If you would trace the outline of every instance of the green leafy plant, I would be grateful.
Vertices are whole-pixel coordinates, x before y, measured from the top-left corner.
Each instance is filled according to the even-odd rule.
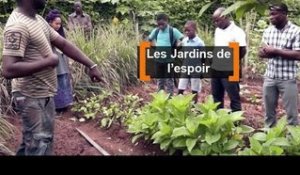
[[[146,139],[152,139],[154,144],[159,144],[161,149],[165,151],[169,151],[172,154],[177,151],[181,151],[183,155],[212,155],[235,154],[236,150],[244,146],[242,134],[251,133],[254,129],[248,126],[243,125],[239,126],[235,126],[236,122],[243,120],[242,112],[238,112],[230,113],[230,111],[224,109],[216,110],[218,104],[214,103],[211,96],[207,99],[205,103],[194,106],[192,102],[193,95],[181,96],[183,95],[176,96],[169,99],[169,96],[163,92],[153,94],[153,101],[143,108],[140,116],[138,116],[131,121],[128,126],[128,131],[134,134],[133,142],[142,137]]]
[[[136,95],[124,95],[120,101],[116,102],[111,102],[107,105],[103,107],[101,112],[102,114],[101,122],[100,123],[100,127],[105,128],[110,128],[113,123],[117,123],[121,126],[124,122],[126,125],[127,120],[129,120],[136,115],[137,115],[143,99],[140,98]]]
[[[85,118],[88,119],[95,119],[98,113],[99,114],[101,111],[101,105],[104,101],[105,100],[112,96],[112,93],[106,91],[99,95],[95,95],[91,97],[77,103],[73,106],[72,111],[82,113]]]
[[[255,133],[253,136],[249,137],[250,144],[250,148],[246,148],[238,153],[240,154],[238,155],[284,155],[284,150],[290,146],[290,144],[287,138],[286,137],[287,131],[286,124],[286,118],[281,118],[276,126],[272,128],[264,129],[263,130],[265,131]]]
[[[299,157],[300,153],[300,127],[298,126],[287,126],[288,133],[286,137],[289,142],[290,146],[285,149],[286,154],[289,155],[298,155]]]

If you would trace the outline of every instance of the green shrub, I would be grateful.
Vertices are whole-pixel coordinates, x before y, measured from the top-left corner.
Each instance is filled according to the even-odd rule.
[[[172,154],[177,151],[181,151],[185,155],[214,155],[235,154],[237,150],[244,146],[243,137],[243,133],[250,133],[254,130],[251,127],[243,125],[238,127],[234,125],[237,122],[243,120],[242,112],[229,113],[229,110],[222,109],[215,111],[218,104],[214,103],[211,96],[207,99],[205,103],[194,106],[192,102],[193,95],[181,96],[183,95],[175,96],[170,99],[168,95],[161,91],[160,93],[153,94],[153,101],[151,102],[142,109],[141,115],[131,119],[128,123],[128,132],[134,134],[133,141],[134,142],[139,138],[152,139],[154,144],[159,144],[161,149],[165,151],[169,151]]]

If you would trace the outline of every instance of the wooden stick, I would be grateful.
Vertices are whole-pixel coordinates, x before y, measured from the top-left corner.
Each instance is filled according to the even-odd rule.
[[[91,144],[93,145],[91,146],[94,146],[99,152],[105,156],[110,156],[110,154],[106,151],[99,145],[94,141],[86,134],[82,131],[80,129],[76,128],[77,131]]]

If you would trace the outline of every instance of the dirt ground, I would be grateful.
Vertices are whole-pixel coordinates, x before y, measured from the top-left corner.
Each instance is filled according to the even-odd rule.
[[[160,155],[164,154],[160,151],[158,146],[153,145],[149,143],[141,142],[136,145],[131,143],[131,139],[130,134],[126,133],[125,129],[113,127],[108,130],[102,129],[99,126],[95,121],[91,121],[83,123],[71,121],[71,117],[72,119],[71,113],[67,113],[62,116],[56,119],[55,124],[54,151],[54,155],[65,156],[76,156],[80,155],[85,156],[91,155],[94,156],[103,155],[83,138],[76,129],[77,128],[84,132],[105,150],[111,155]],[[17,127],[16,128],[15,137],[9,141],[9,148],[15,152],[17,148],[21,141],[21,120],[17,118],[11,118],[10,122]]]
[[[158,145],[154,145],[148,142],[140,142],[134,145],[131,141],[131,134],[126,133],[125,129],[115,126],[107,130],[99,128],[99,121],[95,120],[81,123],[71,120],[73,117],[71,111],[62,116],[57,118],[55,122],[54,155],[73,155],[90,155],[95,156],[102,155],[77,132],[76,128],[78,128],[84,132],[94,140],[98,144],[106,150],[110,155],[165,155],[166,153],[161,152]],[[264,111],[262,101],[262,79],[251,80],[246,80],[241,83],[241,89],[242,105],[244,112],[245,119],[244,123],[258,129],[263,126],[263,121]],[[132,87],[126,90],[134,94],[137,94],[146,101],[148,101],[152,98],[148,95],[152,92],[155,92],[156,85],[152,83],[150,84],[146,84],[141,87]],[[8,146],[12,151],[16,151],[21,141],[21,120],[17,117],[11,117],[10,122],[17,127],[16,128],[15,137],[11,139]],[[210,93],[210,82],[202,83],[202,91],[199,97],[199,101],[203,101]],[[283,116],[284,112],[281,101],[279,101],[278,116]],[[229,101],[227,95],[225,98],[225,107],[229,108]]]

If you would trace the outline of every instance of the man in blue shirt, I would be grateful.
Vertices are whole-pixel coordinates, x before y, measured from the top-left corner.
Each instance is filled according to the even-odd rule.
[[[154,41],[155,46],[160,47],[175,47],[178,40],[182,40],[184,36],[178,29],[172,27],[168,24],[169,20],[168,16],[165,14],[159,14],[157,17],[157,25],[158,27],[152,30],[151,34],[149,36],[149,41]],[[174,88],[173,79],[171,78],[161,78],[159,79],[158,80],[158,91],[163,90],[165,90],[165,86],[166,84],[168,94],[173,95]],[[166,75],[167,73],[167,68],[166,68],[168,63],[172,62],[172,60],[168,59],[164,60],[160,59],[157,61],[156,68],[159,73],[159,75]]]

